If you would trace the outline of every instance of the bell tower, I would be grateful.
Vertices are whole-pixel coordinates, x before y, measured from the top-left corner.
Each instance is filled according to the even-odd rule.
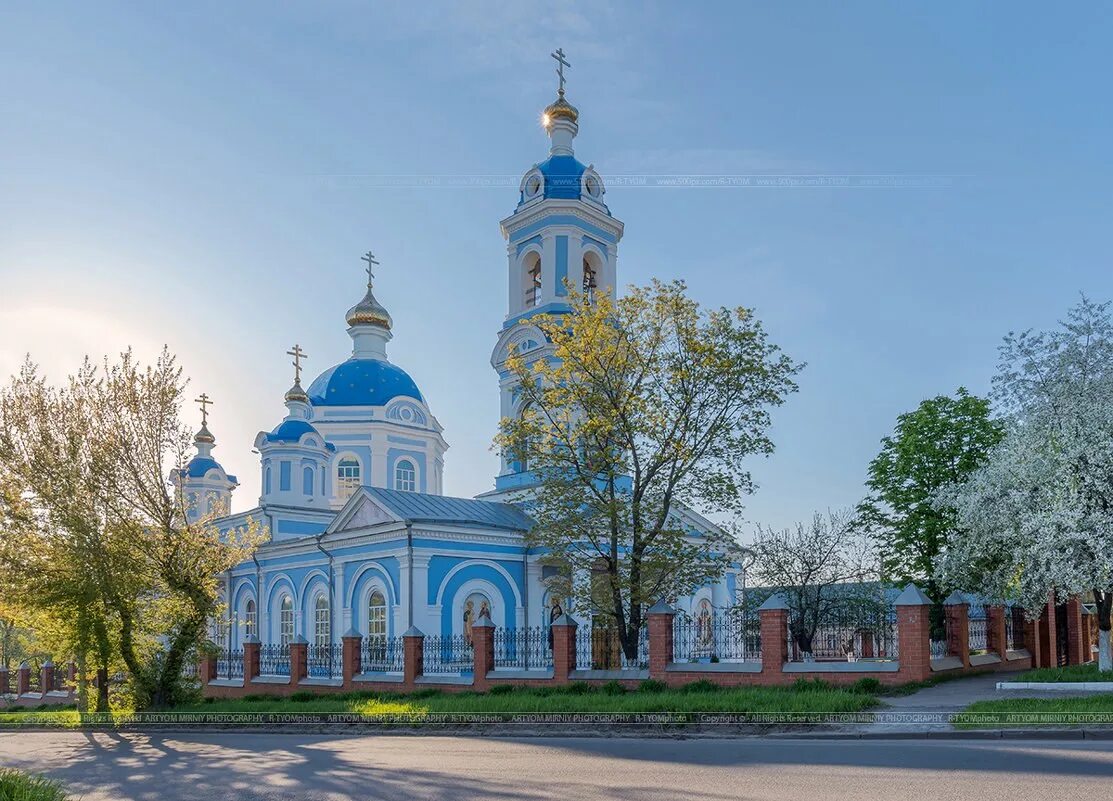
[[[499,223],[507,245],[508,271],[508,308],[491,361],[500,381],[500,417],[516,417],[521,411],[515,380],[507,374],[504,363],[511,347],[540,357],[550,354],[551,347],[539,329],[528,321],[537,313],[557,314],[569,311],[568,290],[613,293],[617,284],[617,251],[624,225],[612,215],[604,200],[605,184],[592,165],[585,165],[576,158],[573,145],[578,130],[579,111],[565,97],[565,69],[571,66],[560,48],[551,55],[556,61],[559,84],[557,98],[544,109],[542,123],[550,139],[549,157],[529,168],[520,182],[518,203],[513,213]],[[495,491],[511,490],[528,486],[535,481],[527,466],[504,457]]]

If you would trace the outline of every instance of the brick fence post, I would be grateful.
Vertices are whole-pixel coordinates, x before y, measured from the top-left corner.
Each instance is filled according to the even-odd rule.
[[[260,675],[260,655],[261,645],[259,639],[253,635],[246,638],[243,645],[243,667],[244,687],[248,686],[254,678]]]
[[[417,679],[423,675],[424,640],[425,636],[418,628],[411,626],[403,635],[403,660],[404,686],[408,689],[413,689]]]
[[[758,609],[761,643],[762,674],[779,677],[782,675],[784,666],[788,659],[788,634],[787,630],[789,614],[788,606],[782,594],[774,593]]]
[[[24,661],[20,665],[17,672],[17,693],[21,696],[30,692],[30,668],[28,662]]]
[[[480,690],[486,689],[488,685],[488,673],[494,670],[494,636],[495,626],[487,615],[483,615],[472,625],[473,655],[473,688]]]
[[[210,681],[217,678],[217,662],[216,657],[210,654],[206,654],[199,659],[198,668],[198,677],[202,686],[208,685]]]
[[[361,659],[361,646],[362,638],[360,632],[351,629],[342,636],[342,675],[343,687],[348,689],[352,687],[353,679],[362,672]]]
[[[290,665],[290,677],[289,684],[295,686],[308,676],[308,642],[304,636],[299,635],[289,643]]]
[[[953,592],[944,602],[944,612],[947,618],[948,641],[947,646],[949,656],[957,656],[961,660],[963,668],[968,668],[970,664],[969,657],[969,626],[968,603],[959,592]]]
[[[898,643],[899,677],[906,682],[924,681],[931,676],[930,653],[930,627],[931,600],[914,584],[910,583],[894,601],[897,619]]]
[[[11,693],[10,674],[7,665],[0,665],[0,695],[6,695]]]
[[[49,659],[41,665],[40,680],[40,690],[44,695],[54,689],[54,684],[56,668],[52,660]]]
[[[997,654],[1002,663],[1007,661],[1007,652],[1008,648],[1006,622],[1006,614],[1010,614],[1003,605],[988,605],[986,609],[987,643],[987,650],[991,653]]]
[[[574,618],[565,612],[550,624],[553,643],[553,677],[555,682],[565,684],[569,682],[570,673],[576,669],[577,654],[576,643],[576,633],[578,625]],[[651,632],[650,647],[652,655],[652,634]]]
[[[1057,651],[1057,629],[1055,617],[1054,595],[1050,599],[1042,608],[1038,623],[1039,639],[1040,667],[1057,667],[1058,656]]]
[[[1075,665],[1082,664],[1088,659],[1088,655],[1084,654],[1084,638],[1082,624],[1082,608],[1080,599],[1076,596],[1070,598],[1067,603],[1068,664]]]
[[[1024,620],[1025,643],[1026,647],[1030,653],[1032,662],[1032,667],[1036,668],[1045,666],[1042,660],[1042,648],[1040,628],[1040,623],[1038,618],[1029,621],[1026,616]]]
[[[674,660],[673,625],[676,611],[662,599],[655,604],[648,610],[649,666],[649,678],[665,681],[667,674],[667,668]]]
[[[1089,662],[1093,660],[1093,647],[1095,643],[1093,636],[1094,622],[1094,617],[1093,612],[1083,606],[1081,615],[1082,627],[1082,654],[1084,662]]]

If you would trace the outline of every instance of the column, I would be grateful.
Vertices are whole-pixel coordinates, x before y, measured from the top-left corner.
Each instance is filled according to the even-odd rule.
[[[44,695],[54,689],[55,669],[55,665],[51,660],[47,660],[41,667],[40,680],[40,690]]]
[[[361,635],[357,631],[350,629],[342,636],[342,679],[344,688],[350,689],[355,676],[361,674]]]
[[[244,641],[243,649],[244,671],[244,687],[248,686],[254,678],[260,675],[260,642],[257,636],[249,636]]]
[[[1089,655],[1084,653],[1084,640],[1082,610],[1081,603],[1078,597],[1071,597],[1067,603],[1068,659],[1068,664],[1075,665],[1082,664],[1088,660]]]
[[[569,614],[565,613],[552,622],[553,646],[554,681],[561,683],[567,683],[571,672],[575,670],[577,658],[576,647],[576,639],[577,623]],[[652,634],[650,647],[652,653]]]
[[[1003,605],[990,605],[986,607],[987,623],[987,647],[989,652],[997,654],[1002,662],[1008,661],[1007,652],[1008,648],[1006,622],[1005,616],[1010,613]]]
[[[487,676],[494,668],[494,633],[495,627],[490,618],[485,615],[477,620],[472,626],[473,644],[473,687],[481,690],[486,688],[488,684]]]
[[[944,601],[944,610],[948,623],[948,655],[958,657],[961,661],[964,668],[970,667],[969,654],[969,630],[968,605],[964,598],[956,591]]]
[[[788,652],[787,629],[789,617],[789,608],[783,596],[775,592],[758,609],[761,637],[761,648],[762,674],[777,676],[782,675],[784,665],[788,660]]]
[[[416,680],[423,675],[423,652],[424,635],[422,631],[415,627],[411,627],[403,634],[404,664],[404,684],[407,689],[413,689]]]
[[[295,686],[302,680],[307,677],[307,670],[308,642],[304,636],[299,635],[289,644],[290,656],[290,684]]]
[[[30,668],[27,662],[23,661],[19,667],[17,677],[17,694],[21,696],[29,693],[30,689]]]
[[[676,611],[662,599],[649,609],[647,614],[648,622],[649,650],[649,672],[650,678],[664,681],[667,677],[667,666],[673,662],[674,649],[673,636],[673,624]]]
[[[925,680],[931,676],[930,657],[930,619],[931,601],[916,585],[910,583],[894,602],[897,617],[899,674],[902,681],[911,682]]]

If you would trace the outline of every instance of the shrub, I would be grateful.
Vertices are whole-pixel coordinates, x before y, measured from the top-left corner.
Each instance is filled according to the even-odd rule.
[[[12,799],[12,801],[66,801],[67,797],[60,784],[42,777],[29,775],[16,770],[6,769],[0,769],[0,799]]]
[[[626,688],[620,682],[613,680],[602,685],[598,690],[603,694],[613,696],[622,695],[626,693]]]
[[[242,700],[248,703],[252,703],[265,702],[269,700],[272,700],[271,697],[264,694],[259,694],[255,693],[251,694],[245,695]]]
[[[818,678],[811,679],[800,677],[792,684],[792,689],[796,691],[809,692],[820,692],[833,690],[833,686],[828,682]]]
[[[583,695],[593,693],[593,687],[585,681],[577,681],[568,684],[566,690],[569,694],[576,695]]]
[[[641,692],[652,693],[663,692],[667,690],[668,686],[662,681],[654,679],[646,679],[639,684],[638,691]]]
[[[858,694],[869,695],[877,694],[881,691],[882,686],[879,680],[873,677],[863,677],[854,682],[849,688],[851,692]]]
[[[506,684],[492,685],[488,690],[489,695],[504,695],[512,693],[515,689],[514,685]]]
[[[308,691],[300,690],[293,693],[289,696],[290,702],[299,703],[311,702],[317,699],[317,694]]]
[[[702,679],[686,684],[683,688],[683,692],[694,693],[701,693],[718,692],[721,688],[716,684],[706,679]]]

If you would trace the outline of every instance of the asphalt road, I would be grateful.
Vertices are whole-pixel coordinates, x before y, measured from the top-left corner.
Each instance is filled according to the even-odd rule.
[[[89,801],[129,799],[315,799],[498,801],[509,799],[611,800],[788,801],[959,799],[975,801],[1108,798],[1113,777],[1113,744],[1096,741],[984,741],[733,739],[514,739],[396,736],[339,737],[284,734],[201,733],[164,735],[53,733],[0,734],[0,764],[45,773],[64,782],[73,794]]]

